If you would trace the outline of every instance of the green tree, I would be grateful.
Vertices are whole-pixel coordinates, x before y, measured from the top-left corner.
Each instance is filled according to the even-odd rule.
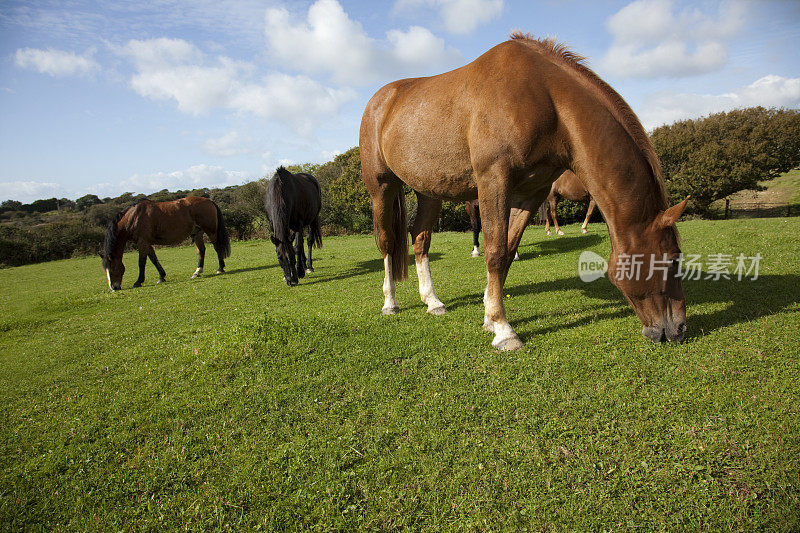
[[[741,190],[760,189],[759,181],[770,179],[800,164],[800,111],[768,109],[758,107],[714,114],[701,119],[680,121],[668,126],[663,126],[653,131],[651,139],[661,162],[669,192],[675,202],[691,193],[695,210],[706,215],[711,202]]]

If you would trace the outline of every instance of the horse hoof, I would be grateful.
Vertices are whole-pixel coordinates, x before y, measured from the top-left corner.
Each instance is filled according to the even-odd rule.
[[[446,310],[445,306],[441,305],[443,306],[436,307],[427,311],[427,313],[431,314],[435,316],[440,316],[445,314]]]
[[[546,230],[546,235],[551,236],[552,236],[552,233],[549,229],[547,232]]]
[[[314,271],[314,269],[312,268],[307,268],[306,271],[306,273],[313,273]]]
[[[471,255],[474,258],[480,257],[480,252],[477,252],[473,251]]]
[[[589,231],[585,228],[582,228],[581,231],[583,234],[587,234],[588,232]]]
[[[493,341],[493,346],[497,349],[501,351],[512,351],[520,349],[524,346],[520,339],[516,335],[500,341]]]
[[[192,273],[191,279],[195,279],[199,277],[199,274],[195,273],[193,275]]]
[[[559,230],[558,233],[559,236],[563,236],[566,234],[563,231]]]
[[[400,310],[399,307],[395,306],[393,307],[386,307],[382,309],[382,314],[387,316],[392,315],[398,314]]]
[[[142,283],[140,282],[136,282],[135,284],[134,282],[133,288],[138,288],[142,287]]]
[[[216,271],[216,274],[223,274],[225,273],[224,269],[218,269],[218,271]]]
[[[166,279],[164,277],[160,277],[157,282],[157,284],[160,284],[166,282]]]

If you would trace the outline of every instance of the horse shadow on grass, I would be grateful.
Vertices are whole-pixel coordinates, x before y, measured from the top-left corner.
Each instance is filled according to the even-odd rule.
[[[524,260],[555,254],[559,254],[583,250],[596,245],[603,241],[603,237],[597,234],[578,235],[561,237],[552,237],[545,240],[529,244],[525,244],[519,247],[520,259]]]
[[[276,262],[272,264],[269,264],[250,267],[245,267],[228,270],[224,273],[230,275],[233,274],[238,274],[255,271],[270,269],[275,268],[279,266]]]
[[[363,275],[380,272],[383,273],[384,269],[384,265],[383,258],[379,257],[374,259],[360,261],[355,263],[348,269],[344,271],[338,271],[332,275],[315,277],[310,278],[307,276],[301,283],[309,285],[346,279]],[[432,262],[442,257],[443,254],[431,252],[428,259]],[[410,265],[414,265],[414,256],[409,253],[408,261]]]
[[[759,276],[755,281],[749,278],[723,280],[705,280],[706,273],[702,273],[701,280],[684,280],[683,285],[687,306],[688,341],[709,332],[729,326],[784,312],[800,313],[800,309],[788,309],[800,302],[800,276],[792,274]],[[563,312],[564,321],[532,331],[523,332],[523,338],[581,326],[600,320],[619,318],[634,315],[632,309],[620,291],[605,278],[589,283],[583,282],[577,277],[566,278],[505,287],[507,294],[514,295],[577,291],[597,302],[581,308],[582,314],[589,311],[589,315],[578,318],[569,318],[570,307],[567,303],[544,313],[521,317],[518,312],[508,305],[511,327],[518,328],[531,322]],[[483,293],[474,293],[457,298],[445,303],[450,310],[463,305],[474,305],[482,310]],[[703,312],[700,308],[705,304],[727,304],[724,308]]]

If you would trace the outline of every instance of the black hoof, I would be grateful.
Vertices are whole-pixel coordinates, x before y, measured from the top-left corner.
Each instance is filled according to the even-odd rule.
[[[142,287],[142,282],[136,282],[135,284],[134,282],[133,288],[138,288]]]
[[[160,277],[157,282],[158,284],[166,282],[166,279],[164,277]]]

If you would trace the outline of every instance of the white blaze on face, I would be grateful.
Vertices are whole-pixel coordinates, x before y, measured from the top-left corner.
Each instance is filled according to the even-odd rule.
[[[110,269],[107,268],[106,271],[109,287],[112,291],[113,289],[110,274]]]

